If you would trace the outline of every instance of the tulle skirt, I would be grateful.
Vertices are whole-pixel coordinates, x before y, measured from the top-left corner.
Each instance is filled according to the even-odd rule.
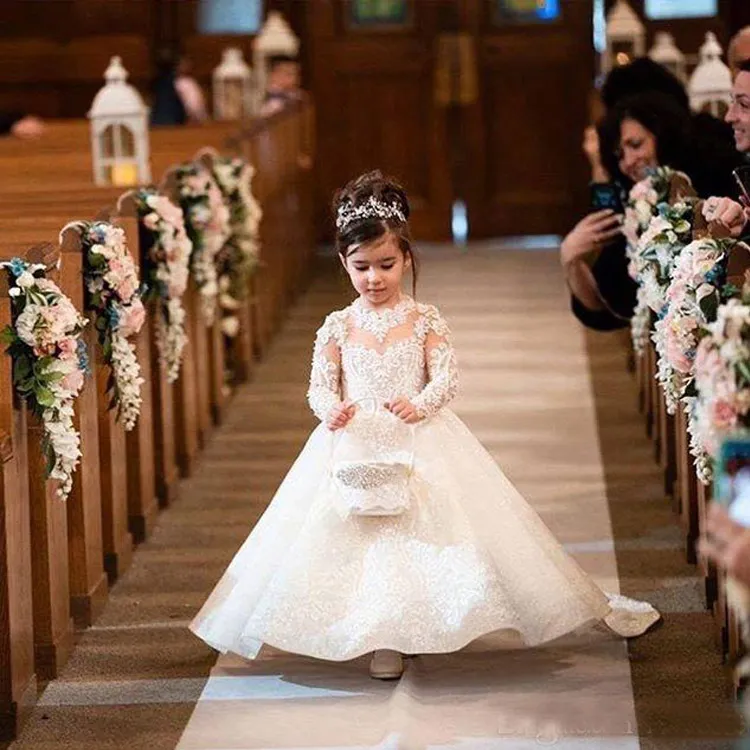
[[[461,420],[448,409],[416,427],[409,508],[403,515],[386,517],[341,516],[330,473],[334,436],[322,424],[313,433],[269,505],[191,625],[191,630],[215,649],[254,659],[264,643],[283,650],[329,660],[346,660],[382,648],[408,654],[452,652],[487,633],[507,634],[509,645],[533,647],[600,620],[624,638],[644,633],[661,616],[650,605],[623,597],[606,595],[567,553]]]

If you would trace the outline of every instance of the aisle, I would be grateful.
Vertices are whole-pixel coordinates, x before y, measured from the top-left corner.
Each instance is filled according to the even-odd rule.
[[[399,683],[378,683],[367,676],[367,659],[336,665],[271,651],[253,664],[230,656],[219,658],[178,747],[182,750],[230,748],[465,748],[469,750],[518,749],[550,745],[560,748],[602,748],[675,747],[668,738],[698,736],[700,748],[730,746],[708,738],[733,735],[737,728],[731,709],[716,707],[723,697],[718,659],[705,635],[710,632],[710,617],[701,611],[699,587],[689,566],[681,565],[680,539],[665,503],[654,496],[659,483],[644,451],[645,466],[637,466],[646,494],[639,502],[660,504],[656,509],[646,508],[642,519],[661,526],[638,526],[639,508],[630,509],[626,545],[646,553],[654,546],[670,561],[661,578],[647,564],[622,592],[644,597],[665,610],[667,625],[647,638],[665,643],[673,637],[670,610],[691,609],[697,617],[696,652],[680,656],[699,660],[702,696],[687,724],[683,705],[676,724],[671,721],[668,702],[655,712],[649,708],[654,694],[644,696],[648,733],[662,735],[666,742],[640,737],[627,645],[602,631],[570,638],[534,652],[499,652],[485,639],[459,654],[411,658]],[[493,252],[484,247],[463,255],[453,249],[435,248],[426,252],[419,297],[438,304],[453,326],[462,372],[462,395],[454,406],[573,555],[611,593],[620,588],[584,335],[568,313],[554,254]],[[261,425],[271,413],[301,410],[310,322],[298,310],[279,351],[288,368],[275,361],[274,377],[244,394],[239,408],[250,413],[262,408]],[[305,314],[338,304],[320,284],[306,303]],[[660,671],[659,653],[644,647],[650,663],[641,669]],[[683,678],[696,675],[687,662],[672,689],[684,689]],[[632,401],[623,408],[634,419]],[[612,340],[600,342],[614,352]]]
[[[554,252],[494,252],[485,245],[462,254],[451,248],[424,248],[420,298],[437,303],[453,325],[462,372],[462,395],[454,406],[570,551],[609,590],[647,598],[666,614],[663,627],[627,645],[600,631],[530,652],[496,652],[486,640],[459,654],[412,658],[400,683],[383,683],[369,679],[366,659],[338,665],[272,652],[253,664],[216,655],[187,631],[187,625],[262,511],[315,423],[304,402],[314,331],[327,312],[345,302],[347,288],[334,269],[321,275],[293,311],[255,378],[234,400],[226,423],[212,437],[195,476],[181,485],[181,501],[162,513],[152,537],[137,549],[132,568],[116,586],[97,625],[82,634],[63,675],[47,687],[15,750],[239,750],[244,748],[326,750],[459,748],[463,750],[523,750],[547,745],[563,749],[728,750],[739,729],[727,692],[695,569],[685,564],[680,535],[661,489],[620,350],[611,336],[585,336],[569,314]]]

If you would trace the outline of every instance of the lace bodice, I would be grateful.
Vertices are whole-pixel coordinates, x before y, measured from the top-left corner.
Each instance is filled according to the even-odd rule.
[[[458,384],[458,373],[449,328],[435,306],[416,303],[411,297],[404,297],[395,307],[380,311],[368,309],[358,300],[344,310],[331,313],[317,333],[314,350],[308,400],[316,416],[323,422],[332,407],[344,400],[374,399],[381,403],[405,396],[414,404],[420,417],[424,419],[434,415],[455,396]]]

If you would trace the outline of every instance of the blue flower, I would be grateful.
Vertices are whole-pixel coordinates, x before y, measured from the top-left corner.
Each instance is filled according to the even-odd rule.
[[[28,264],[24,261],[17,257],[15,257],[8,262],[8,267],[14,277],[19,277],[28,268]]]
[[[118,309],[114,305],[110,305],[107,309],[107,316],[109,325],[112,329],[116,329],[119,327],[120,319],[120,314]]]
[[[80,338],[77,343],[77,350],[78,364],[79,368],[89,374],[89,359],[87,349],[85,342]]]

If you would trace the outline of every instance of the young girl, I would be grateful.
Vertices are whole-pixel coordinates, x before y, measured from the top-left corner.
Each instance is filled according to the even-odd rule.
[[[338,254],[358,297],[350,307],[329,314],[316,337],[308,400],[320,423],[263,515],[190,627],[194,633],[218,650],[255,658],[263,644],[327,660],[347,660],[372,651],[371,676],[383,679],[399,678],[403,670],[402,655],[453,652],[486,633],[501,631],[517,644],[535,646],[602,619],[621,636],[638,636],[660,618],[651,605],[604,594],[564,550],[460,419],[447,408],[457,389],[458,373],[448,325],[434,306],[418,303],[402,291],[403,274],[416,271],[408,223],[409,205],[403,189],[376,171],[351,182],[335,199]],[[339,444],[371,405],[409,432],[405,450],[411,454],[407,503],[399,515],[372,516],[342,513],[340,488],[331,478]]]

